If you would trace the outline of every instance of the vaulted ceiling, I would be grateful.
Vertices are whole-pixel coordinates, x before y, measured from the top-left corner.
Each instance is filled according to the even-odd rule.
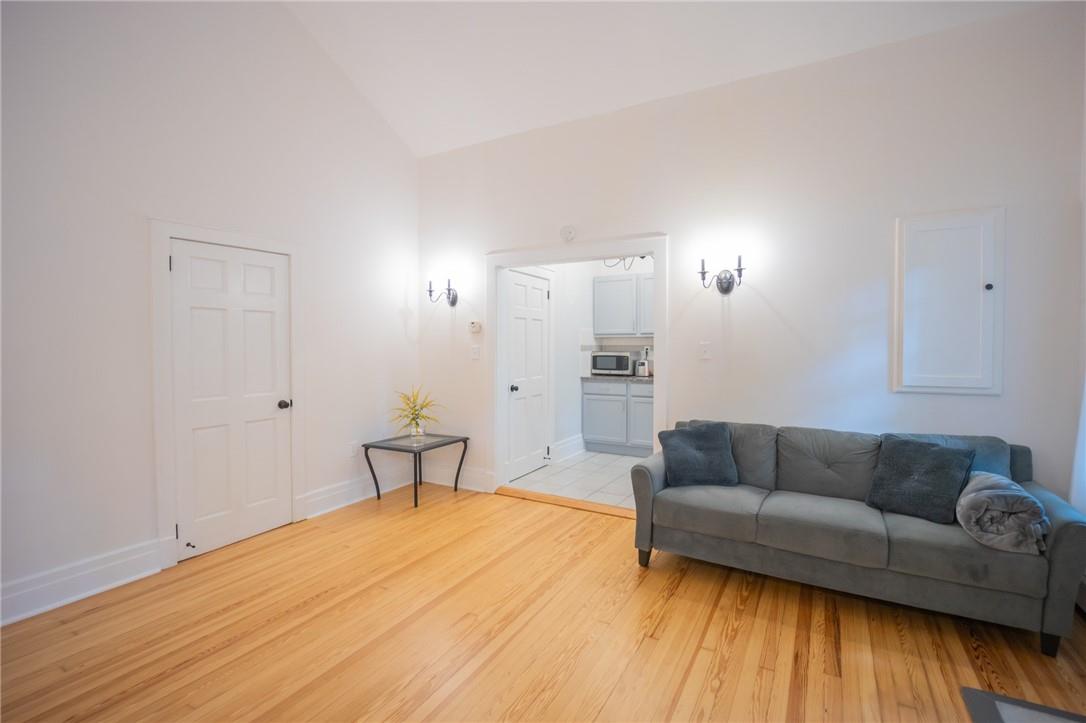
[[[1018,11],[1024,4],[977,2],[857,3],[787,2],[628,3],[622,2],[570,3],[392,3],[304,2],[287,6],[415,153],[424,156],[537,128],[595,115],[653,100],[830,58]]]

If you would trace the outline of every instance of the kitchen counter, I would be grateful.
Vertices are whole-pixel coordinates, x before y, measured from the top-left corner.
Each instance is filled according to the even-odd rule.
[[[644,377],[613,375],[596,375],[592,376],[582,376],[581,379],[585,381],[601,381],[626,382],[648,384],[652,384],[654,380],[654,376]]]

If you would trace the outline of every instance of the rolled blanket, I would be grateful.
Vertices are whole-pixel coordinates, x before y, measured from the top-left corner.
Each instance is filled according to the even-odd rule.
[[[1051,529],[1051,524],[1040,502],[1017,483],[1003,476],[986,472],[973,472],[957,501],[956,516],[959,523],[971,537],[984,545],[1006,551],[1031,554],[1038,554],[1045,549],[1044,537]]]

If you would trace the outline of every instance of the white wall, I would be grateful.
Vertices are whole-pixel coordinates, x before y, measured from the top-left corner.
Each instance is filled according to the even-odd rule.
[[[1081,207],[1081,230],[1080,235],[1083,253],[1082,277],[1083,281],[1082,303],[1083,307],[1083,342],[1080,351],[1082,362],[1084,364],[1082,398],[1075,449],[1074,465],[1071,484],[1070,498],[1072,503],[1081,510],[1086,510],[1086,109],[1084,109],[1082,160],[1080,175],[1082,179],[1080,203]],[[1086,24],[1086,6],[1083,6],[1083,18],[1079,21]],[[1082,601],[1086,601],[1086,587],[1084,587]],[[1086,68],[1086,54],[1082,60]]]
[[[553,242],[563,224],[577,225],[581,239],[660,230],[670,235],[672,362],[671,420],[696,416],[877,431],[903,430],[996,434],[1035,449],[1037,477],[1063,493],[1068,490],[1081,383],[1079,353],[1082,330],[1081,168],[1083,97],[1083,29],[1080,6],[1056,4],[998,20],[426,158],[421,165],[421,267],[455,267],[465,311],[485,316],[485,251]],[[892,394],[889,385],[890,312],[894,218],[899,215],[997,205],[1007,208],[1006,391],[999,397]],[[474,437],[467,465],[480,480],[491,474],[491,392],[487,364],[470,361],[466,330],[424,315],[420,332],[422,370],[448,409],[449,426]],[[732,265],[738,252],[749,267],[743,286],[728,298],[702,289],[695,271],[702,255],[714,269]],[[696,358],[701,340],[711,342],[712,361]]]
[[[349,444],[388,433],[393,391],[416,380],[418,310],[417,161],[287,12],[273,4],[3,4],[3,370],[3,569],[5,618],[53,598],[81,593],[107,573],[76,579],[71,576],[136,555],[156,534],[151,402],[150,216],[294,244],[299,250],[301,322],[304,326],[304,389],[294,395],[306,428],[304,471],[298,492],[315,507],[371,493],[372,488]],[[127,563],[116,574],[145,572]],[[407,464],[394,464],[402,482]]]

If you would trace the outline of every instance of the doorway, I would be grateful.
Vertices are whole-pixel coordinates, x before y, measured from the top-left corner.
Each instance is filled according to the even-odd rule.
[[[542,484],[546,476],[550,485],[579,480],[578,490],[569,486],[566,493],[585,497],[596,493],[599,501],[611,504],[633,502],[618,480],[640,459],[657,449],[656,433],[668,425],[667,350],[667,237],[661,233],[490,254],[488,260],[488,322],[495,331],[491,343],[495,400],[493,409],[495,489],[511,490],[510,484]],[[628,356],[631,365],[645,357],[644,348],[650,348],[651,378],[593,373],[590,360],[593,352]],[[533,370],[544,376],[537,388],[547,387],[546,399],[529,405],[516,397],[525,392],[518,380],[527,378]],[[536,282],[537,299],[551,292],[545,312],[534,315],[517,299],[526,299],[533,279],[546,279],[546,285]],[[574,290],[566,287],[566,268],[586,267]],[[617,288],[630,294],[605,293],[599,314],[592,306],[597,284],[608,292]],[[569,294],[579,295],[581,311],[570,310]],[[533,368],[529,348],[541,350]],[[537,335],[522,331],[535,322]],[[561,351],[573,344],[575,357]],[[586,489],[600,480],[605,483],[592,490]],[[540,439],[546,440],[540,456]]]

